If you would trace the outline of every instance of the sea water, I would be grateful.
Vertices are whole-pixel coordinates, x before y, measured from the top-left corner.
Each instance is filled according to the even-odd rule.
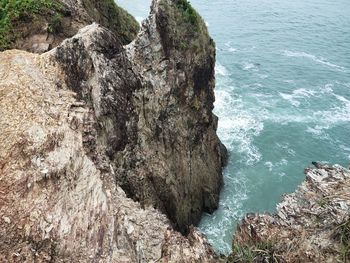
[[[232,235],[236,226],[247,212],[261,213],[274,211],[283,194],[293,192],[304,179],[303,170],[313,161],[335,163],[347,166],[350,159],[350,1],[348,0],[191,0],[192,4],[199,12],[207,23],[211,35],[216,43],[217,54],[216,69],[216,92],[215,112],[219,117],[218,135],[231,153],[229,161],[224,173],[224,186],[222,191],[218,210],[211,215],[204,215],[199,227],[208,237],[213,246],[221,253],[229,253],[231,249]],[[118,3],[129,11],[140,21],[148,15],[150,0],[117,0]]]

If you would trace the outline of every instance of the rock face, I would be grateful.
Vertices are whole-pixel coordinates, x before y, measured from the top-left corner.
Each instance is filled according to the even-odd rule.
[[[212,114],[213,102],[215,48],[199,15],[196,22],[201,32],[197,35],[188,35],[180,51],[172,28],[176,22],[188,23],[177,1],[154,1],[151,14],[135,41],[128,46],[122,47],[123,37],[95,24],[86,27],[49,52],[39,55],[16,50],[0,53],[0,141],[2,146],[0,152],[0,262],[215,262],[217,257],[203,236],[189,226],[198,222],[202,211],[212,211],[217,205],[222,176],[221,171],[226,152],[216,135],[217,118]],[[173,228],[189,234],[186,238]]]
[[[331,166],[316,164],[317,168],[309,168],[305,169],[306,181],[292,194],[286,195],[277,207],[277,213],[273,215],[247,215],[236,231],[233,246],[234,252],[229,258],[228,262],[244,262],[249,252],[254,262],[347,262],[350,258],[350,170],[337,166]]]
[[[19,51],[0,52],[0,102],[1,114],[0,189],[1,193],[0,220],[0,262],[153,262],[168,262],[185,260],[189,262],[210,262],[216,257],[204,238],[193,229],[187,239],[171,229],[171,223],[158,211],[149,207],[145,209],[125,196],[124,191],[116,184],[117,172],[110,160],[112,150],[122,150],[130,139],[123,137],[129,132],[122,122],[131,122],[138,117],[127,114],[130,109],[128,93],[141,88],[140,82],[134,74],[122,48],[111,33],[98,25],[92,25],[81,30],[74,38],[66,40],[60,47],[41,56]]]
[[[139,73],[142,89],[137,89],[133,98],[137,120],[136,126],[130,129],[136,132],[135,136],[136,140],[127,145],[123,158],[116,156],[116,160],[123,159],[122,166],[116,161],[119,172],[118,181],[128,195],[145,205],[156,206],[166,213],[180,231],[186,232],[189,225],[198,223],[202,212],[211,212],[217,207],[222,179],[221,171],[226,157],[226,149],[220,142],[216,134],[217,118],[212,112],[214,99],[214,92],[215,80],[214,76],[215,54],[215,47],[201,18],[197,17],[196,25],[190,25],[183,15],[177,1],[167,1],[162,0],[153,2],[150,16],[144,23],[140,34],[127,48],[128,57],[132,64],[133,71]],[[179,29],[184,37],[181,41],[186,47],[179,47],[176,42]],[[195,34],[191,35],[194,26],[199,30]],[[191,46],[197,41],[201,42],[199,47]],[[176,25],[182,25],[184,28],[176,29]]]

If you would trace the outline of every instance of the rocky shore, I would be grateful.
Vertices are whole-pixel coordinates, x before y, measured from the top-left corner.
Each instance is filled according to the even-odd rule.
[[[234,253],[229,257],[228,262],[348,262],[350,257],[350,170],[337,165],[331,166],[314,163],[315,167],[305,169],[306,179],[295,192],[284,196],[282,201],[277,206],[277,213],[273,215],[266,214],[262,215],[252,214],[246,216],[238,227],[234,237],[233,248]]]

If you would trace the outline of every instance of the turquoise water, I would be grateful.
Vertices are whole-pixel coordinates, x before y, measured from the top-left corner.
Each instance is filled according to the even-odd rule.
[[[211,34],[217,44],[216,91],[215,113],[220,117],[218,134],[229,150],[230,159],[224,175],[225,184],[222,191],[219,209],[213,215],[205,215],[199,226],[217,250],[227,254],[231,248],[232,234],[236,225],[247,212],[273,212],[282,195],[294,191],[304,178],[303,170],[313,161],[336,163],[347,166],[350,157],[350,0],[243,0],[192,0],[191,2],[201,14],[207,23]],[[141,0],[121,0],[116,1],[141,20],[147,16],[149,1]]]

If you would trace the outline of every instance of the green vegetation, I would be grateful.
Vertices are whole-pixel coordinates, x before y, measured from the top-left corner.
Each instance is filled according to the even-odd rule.
[[[180,50],[202,51],[212,45],[205,23],[201,17],[187,0],[176,0],[174,4],[170,4],[165,1],[161,1],[160,4],[162,18],[167,21],[161,25],[161,35],[165,46],[171,45]]]
[[[198,26],[200,18],[196,11],[195,10],[187,0],[179,0],[177,4],[178,8],[182,11],[182,14],[185,20],[186,20],[194,26]]]
[[[120,39],[123,44],[127,44],[131,42],[136,36],[139,30],[139,25],[137,21],[128,12],[116,5],[116,3],[112,0],[94,1],[96,0],[83,0],[84,7],[89,15],[98,23],[114,32]]]
[[[235,244],[233,246],[233,252],[228,258],[227,262],[232,263],[245,263],[262,262],[275,263],[282,262],[281,257],[276,254],[273,243],[269,242],[261,242],[253,246],[243,245],[243,246]]]
[[[341,244],[341,248],[339,252],[340,253],[341,261],[347,263],[345,262],[350,262],[350,219],[348,220],[347,220],[336,228],[335,232],[335,236],[340,243]]]
[[[49,33],[53,33],[55,34],[60,32],[61,30],[62,32],[62,21],[63,15],[61,13],[57,12],[55,12],[55,13],[51,18],[49,22],[48,29]]]
[[[6,49],[10,47],[15,38],[14,25],[18,24],[22,22],[26,22],[30,21],[34,18],[39,15],[47,16],[53,20],[49,20],[49,25],[51,21],[52,21],[51,30],[57,30],[60,23],[60,13],[59,15],[60,6],[52,0],[0,0],[0,50]]]

